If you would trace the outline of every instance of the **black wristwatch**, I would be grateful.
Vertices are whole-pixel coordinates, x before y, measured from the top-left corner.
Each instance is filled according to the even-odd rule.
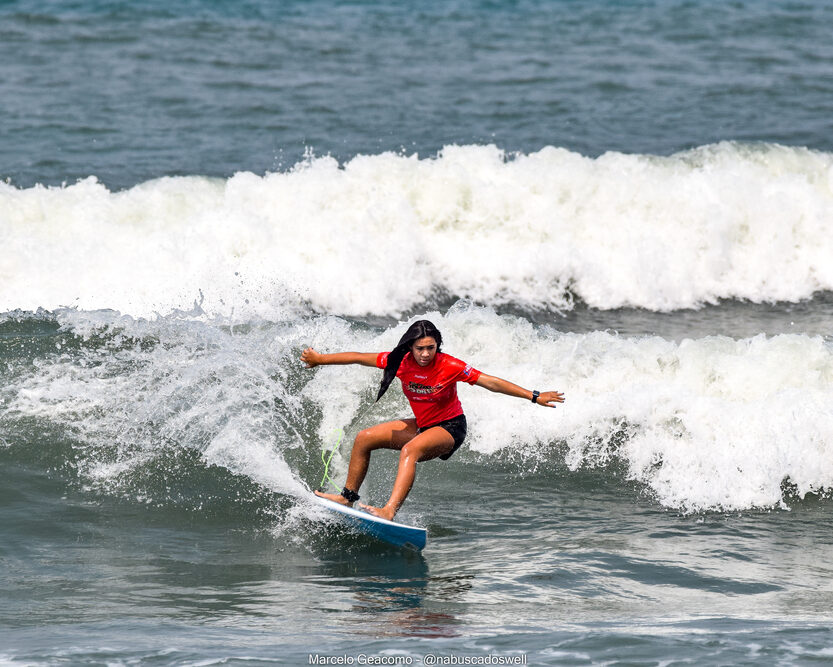
[[[540,392],[536,390],[533,390],[532,395],[531,402],[536,403],[537,405],[537,400],[540,394]]]

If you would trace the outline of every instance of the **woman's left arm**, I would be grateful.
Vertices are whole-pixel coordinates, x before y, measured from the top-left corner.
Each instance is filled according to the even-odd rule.
[[[491,391],[525,399],[532,401],[533,397],[533,392],[500,378],[482,373],[475,384]],[[557,403],[563,403],[565,399],[561,392],[553,391],[541,392],[535,400],[536,404],[555,408]]]

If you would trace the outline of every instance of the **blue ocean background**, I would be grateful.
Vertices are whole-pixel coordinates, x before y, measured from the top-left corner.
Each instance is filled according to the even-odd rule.
[[[393,150],[430,156],[446,145],[495,144],[508,152],[534,152],[553,145],[594,157],[609,151],[665,155],[721,141],[763,142],[831,151],[830,4],[822,2],[687,2],[671,0],[585,3],[564,1],[375,3],[355,2],[148,2],[140,3],[86,2],[3,2],[0,39],[3,61],[3,176],[19,186],[68,183],[93,175],[112,188],[123,188],[166,175],[229,176],[238,171],[264,172],[290,168],[308,151],[344,160]]]
[[[560,665],[819,664],[833,657],[830,514],[833,485],[833,233],[833,4],[819,1],[435,2],[119,2],[0,1],[0,601],[0,665],[285,664],[367,656],[378,664],[428,664],[433,656]],[[466,445],[447,463],[424,462],[401,519],[428,528],[428,545],[421,555],[402,553],[350,532],[308,500],[323,475],[322,458],[346,432],[330,473],[343,480],[352,438],[362,427],[409,414],[398,391],[374,404],[378,373],[358,367],[303,369],[300,350],[390,350],[411,321],[425,317],[439,325],[449,353],[525,387],[565,391],[567,403],[552,412],[467,386],[459,390],[471,427]],[[361,494],[370,501],[386,500],[397,455],[379,452]]]

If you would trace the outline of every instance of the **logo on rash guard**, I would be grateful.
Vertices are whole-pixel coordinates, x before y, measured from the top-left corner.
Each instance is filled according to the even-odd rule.
[[[408,386],[408,390],[413,393],[420,394],[430,394],[434,393],[435,387],[414,382],[409,382]]]

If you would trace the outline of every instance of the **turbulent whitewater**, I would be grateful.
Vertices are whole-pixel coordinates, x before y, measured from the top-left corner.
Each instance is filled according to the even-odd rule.
[[[208,313],[273,319],[311,309],[325,314],[398,316],[437,298],[467,298],[490,305],[512,304],[525,309],[570,310],[578,300],[597,310],[630,307],[659,311],[694,308],[728,298],[758,302],[796,301],[833,288],[833,157],[830,153],[766,144],[720,143],[666,157],[609,153],[593,159],[554,146],[529,154],[508,154],[493,146],[448,146],[435,158],[391,153],[358,156],[341,165],[333,158],[311,156],[290,170],[262,175],[241,172],[226,180],[195,176],[162,178],[112,193],[93,177],[62,187],[0,185],[0,310],[74,307],[86,310],[108,308],[139,317],[200,305]]]
[[[485,372],[540,388],[565,390],[569,401],[555,410],[541,410],[465,386],[459,392],[472,426],[463,457],[510,461],[521,472],[600,469],[615,480],[636,482],[656,503],[688,512],[783,507],[809,494],[827,494],[833,487],[833,347],[828,339],[803,335],[758,336],[744,340],[718,336],[672,342],[657,336],[624,337],[611,332],[573,333],[532,326],[521,318],[460,302],[447,313],[426,313],[443,330],[447,349]],[[375,330],[333,316],[315,317],[237,328],[182,316],[146,320],[69,310],[48,319],[50,347],[30,360],[24,356],[7,361],[0,415],[9,442],[34,423],[66,434],[72,455],[57,453],[60,465],[71,464],[82,483],[130,497],[145,483],[148,466],[163,478],[172,455],[188,466],[196,464],[184,453],[196,452],[205,466],[219,466],[280,494],[301,499],[318,480],[318,451],[331,445],[333,429],[344,428],[350,436],[366,425],[407,415],[407,404],[398,392],[378,404],[372,403],[379,374],[362,368],[304,370],[297,358],[301,348],[390,350],[407,325]],[[334,468],[343,476],[347,460],[336,457]],[[173,502],[163,493],[152,502]]]

